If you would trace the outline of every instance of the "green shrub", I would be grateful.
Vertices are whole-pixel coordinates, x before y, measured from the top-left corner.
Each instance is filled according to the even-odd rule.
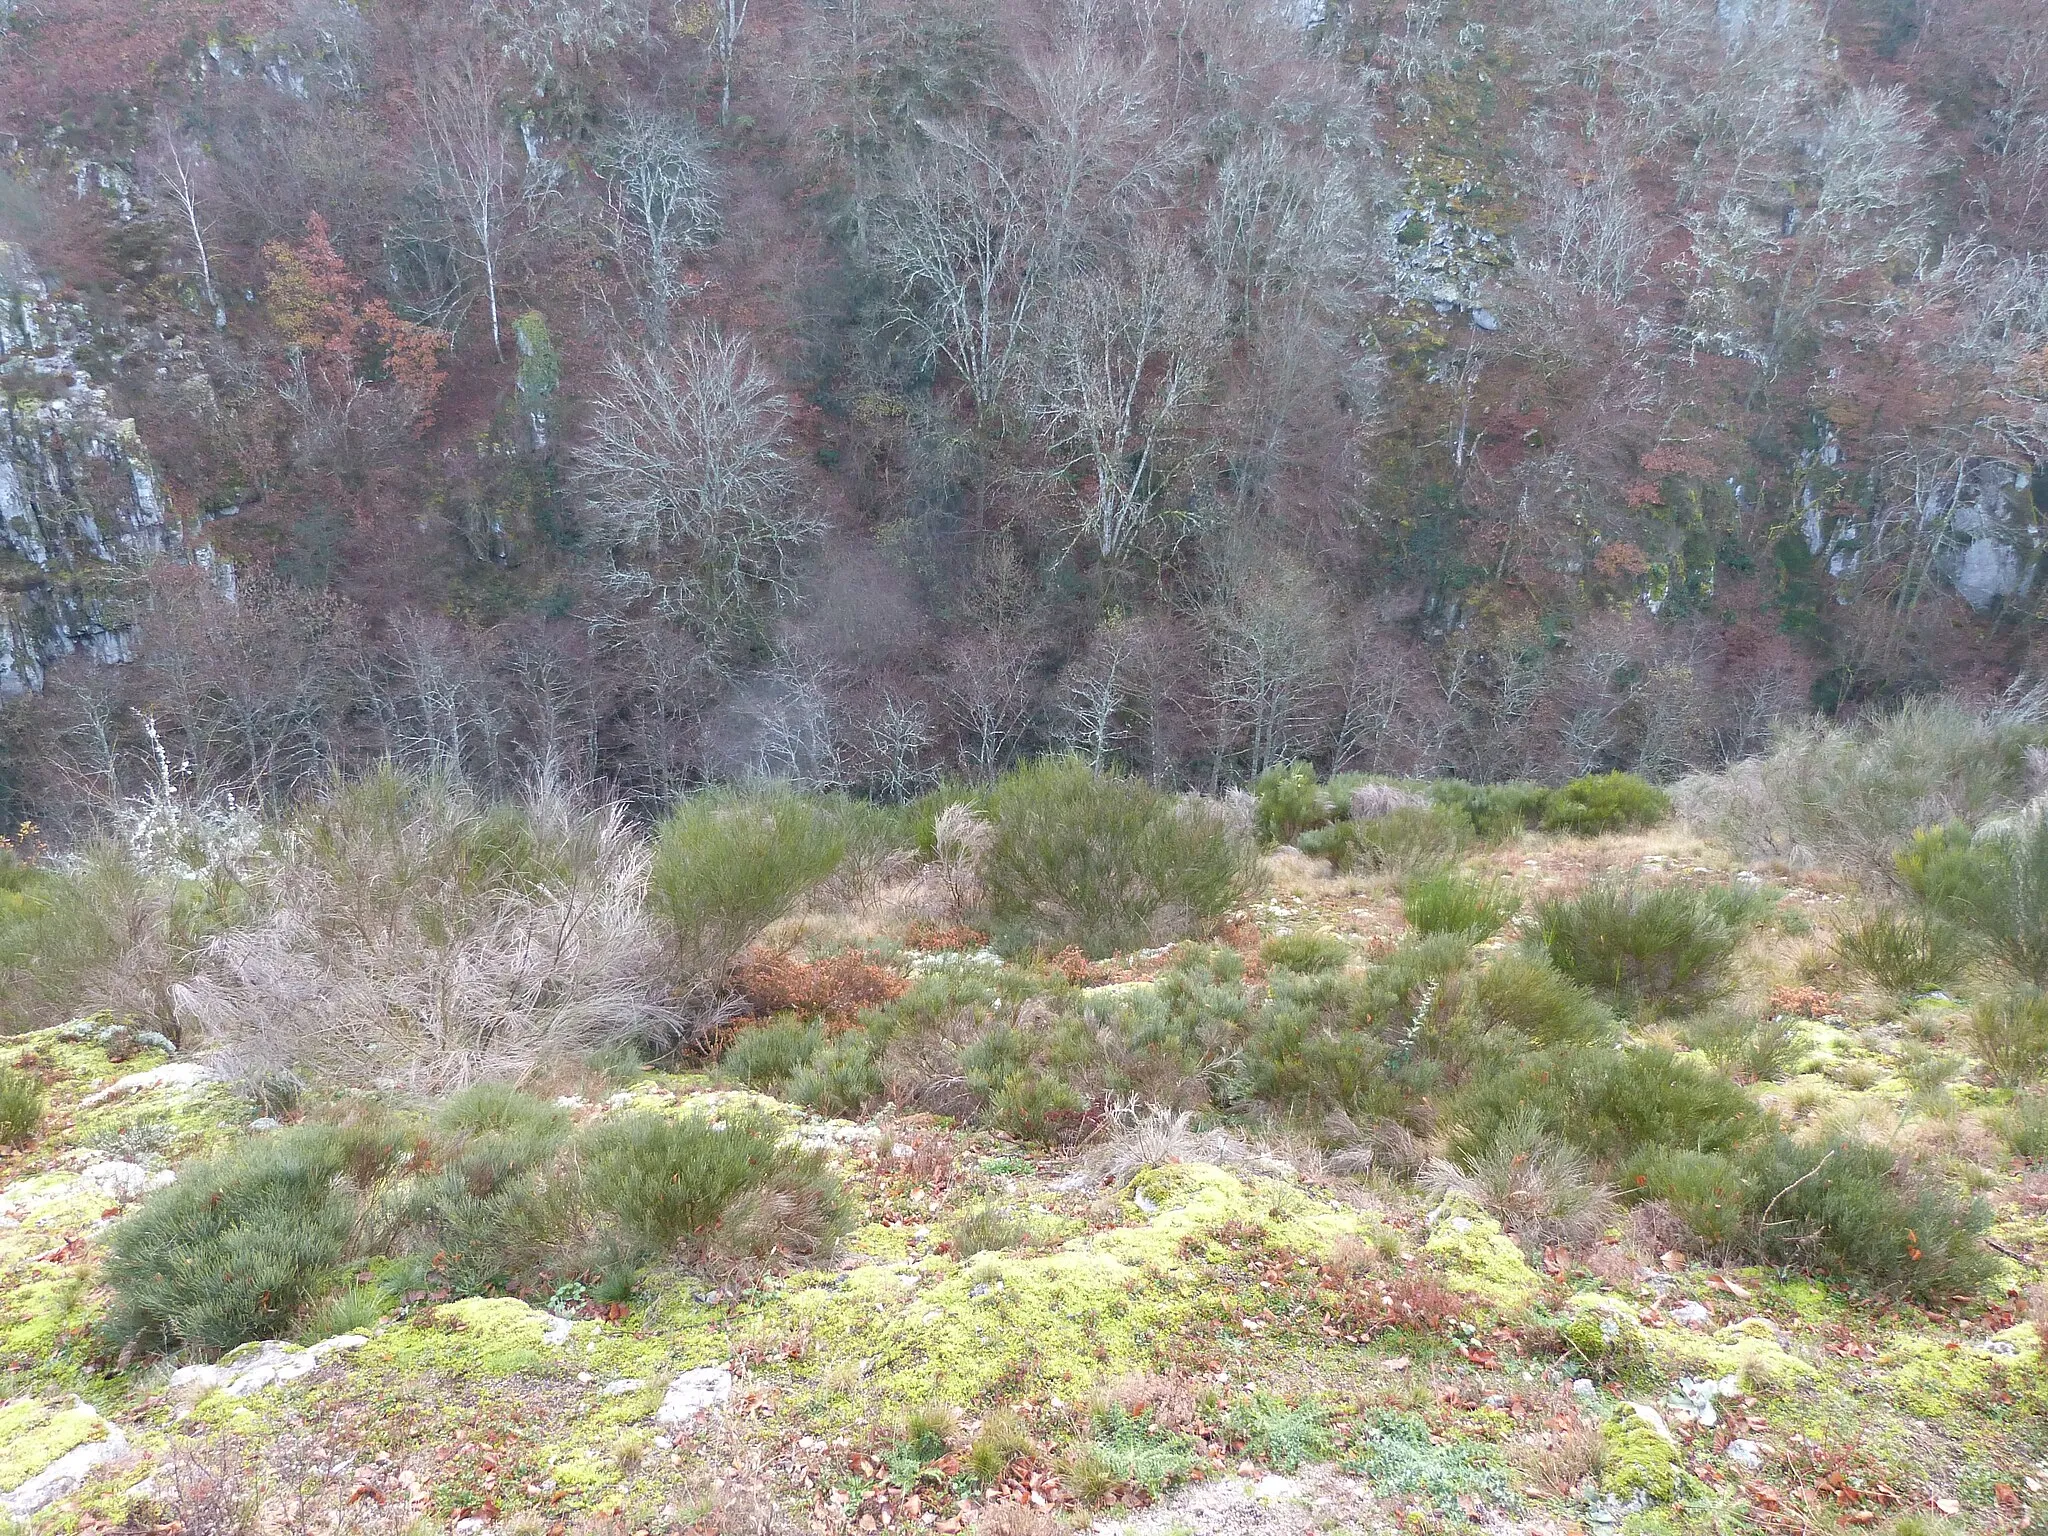
[[[1998,1083],[2017,1087],[2035,1081],[2048,1072],[2048,996],[2038,987],[2024,984],[1979,1002],[1971,1013],[1969,1030],[1974,1049]]]
[[[1300,933],[1268,939],[1261,945],[1260,958],[1271,969],[1307,973],[1341,970],[1352,958],[1352,949],[1342,938],[1326,933]]]
[[[1497,880],[1477,880],[1450,869],[1409,877],[1401,886],[1404,915],[1412,928],[1424,935],[1459,933],[1476,940],[1491,936],[1516,915],[1522,902],[1512,886]]]
[[[1194,935],[1240,904],[1255,873],[1251,850],[1218,816],[1129,777],[1095,772],[1076,759],[1051,759],[1018,769],[994,786],[988,801],[995,830],[981,869],[991,916],[1000,936],[1055,948],[1076,945],[1093,957]]]
[[[1307,1463],[1327,1461],[1334,1449],[1325,1413],[1313,1403],[1290,1404],[1283,1399],[1258,1391],[1231,1406],[1223,1422],[1232,1439],[1242,1441],[1247,1456],[1259,1464],[1283,1473],[1294,1473]]]
[[[876,1062],[874,1043],[865,1035],[848,1033],[822,1044],[803,1066],[789,1077],[784,1091],[790,1099],[822,1115],[841,1118],[853,1117],[881,1093],[882,1081]]]
[[[830,805],[784,787],[710,791],[682,802],[660,824],[649,884],[648,907],[667,925],[682,974],[691,981],[719,978],[743,949],[835,871],[846,853],[846,829]]]
[[[1363,988],[1345,985],[1343,977],[1279,977],[1246,1032],[1231,1087],[1235,1096],[1260,1102],[1288,1115],[1315,1121],[1336,1108],[1362,1120],[1392,1113],[1404,1100],[1402,1085],[1388,1074],[1393,1048],[1374,1031]]]
[[[1269,845],[1292,843],[1300,833],[1327,825],[1335,815],[1334,803],[1318,782],[1313,767],[1304,761],[1270,766],[1254,781],[1255,826],[1262,843]]]
[[[672,1118],[650,1113],[633,1113],[600,1122],[583,1135],[581,1147],[587,1197],[593,1208],[611,1216],[645,1251],[660,1254],[702,1244],[710,1230],[741,1193],[768,1180],[783,1158],[777,1127],[765,1118],[734,1115],[717,1122],[691,1113]]]
[[[1435,806],[1402,808],[1365,822],[1340,822],[1319,832],[1304,834],[1297,844],[1304,852],[1331,859],[1340,869],[1399,874],[1432,870],[1454,861],[1474,840],[1468,825],[1457,813]]]
[[[1730,928],[1739,932],[1760,927],[1775,919],[1783,926],[1782,891],[1760,881],[1732,879],[1697,887],[1702,897]]]
[[[1979,1240],[1991,1216],[1982,1201],[1964,1201],[1932,1178],[1904,1164],[1887,1148],[1844,1137],[1817,1143],[1778,1135],[1761,1144],[1748,1159],[1748,1203],[1756,1215],[1756,1239],[1762,1257],[1831,1276],[1865,1292],[1929,1302],[1976,1290],[1995,1270],[1998,1262]]]
[[[1460,1091],[1447,1113],[1454,1156],[1467,1159],[1489,1144],[1501,1124],[1531,1106],[1540,1116],[1543,1127],[1612,1166],[1649,1146],[1675,1146],[1726,1152],[1742,1144],[1763,1122],[1752,1096],[1710,1067],[1655,1045],[1620,1049],[1587,1045],[1534,1053],[1501,1063],[1495,1072],[1475,1080]]]
[[[1588,990],[1565,978],[1541,956],[1509,951],[1497,955],[1474,979],[1476,1005],[1490,1023],[1509,1028],[1539,1047],[1589,1043],[1611,1039],[1616,1028],[1613,1016]]]
[[[1797,1060],[1803,1045],[1797,1025],[1785,1018],[1759,1019],[1733,1009],[1713,1009],[1688,1022],[1682,1032],[1686,1043],[1740,1082],[1767,1082],[1781,1078]]]
[[[964,1459],[963,1469],[978,1486],[987,1487],[1000,1482],[1019,1458],[1032,1454],[1036,1448],[1027,1425],[1015,1411],[1007,1408],[998,1408],[985,1417],[981,1429],[970,1445]]]
[[[14,1146],[23,1145],[30,1141],[41,1124],[45,1107],[45,1094],[40,1083],[29,1074],[7,1067],[0,1067],[0,1145]]]
[[[1737,937],[1698,891],[1676,885],[1653,887],[1602,884],[1574,896],[1545,900],[1537,908],[1537,930],[1541,945],[1560,973],[1607,995],[1624,1007],[1684,1011],[1723,993]]]
[[[1882,910],[1837,935],[1834,948],[1845,967],[1893,993],[1911,995],[1952,986],[1967,959],[1959,934],[1946,922],[1932,916]]]
[[[780,1092],[796,1073],[811,1062],[823,1041],[822,1024],[817,1020],[785,1018],[743,1028],[730,1040],[718,1062],[721,1073],[754,1089],[771,1092]]]
[[[841,1184],[822,1154],[812,1149],[782,1147],[764,1177],[740,1190],[726,1207],[703,1244],[710,1259],[728,1261],[763,1260],[778,1256],[809,1264],[829,1257],[853,1223],[853,1213]]]
[[[1541,825],[1545,830],[1569,832],[1583,837],[1653,826],[1670,817],[1671,798],[1663,791],[1631,773],[1613,772],[1579,778],[1548,796],[1541,814]]]
[[[1553,792],[1541,784],[1515,781],[1478,786],[1453,779],[1431,782],[1427,791],[1432,801],[1455,817],[1470,835],[1489,842],[1510,838],[1539,824],[1551,802]]]
[[[356,1206],[341,1185],[340,1140],[327,1128],[301,1128],[261,1137],[220,1158],[186,1167],[176,1183],[156,1192],[109,1232],[100,1276],[115,1294],[108,1328],[114,1338],[160,1349],[184,1346],[212,1354],[252,1340],[286,1336],[304,1309],[332,1286],[356,1216]]]
[[[1959,825],[1921,831],[1896,859],[1899,877],[1935,917],[1949,921],[1982,940],[1997,956],[2035,985],[2048,985],[2048,820],[2031,820],[2003,829],[1987,827],[1973,837]]]
[[[989,1103],[988,1122],[998,1130],[1029,1144],[1052,1146],[1075,1139],[1087,1101],[1068,1083],[1045,1073],[1025,1068],[1012,1072]]]
[[[1742,1165],[1733,1157],[1681,1147],[1659,1146],[1644,1148],[1623,1165],[1618,1179],[1623,1191],[1636,1197],[1662,1201],[1705,1248],[1720,1252],[1733,1252],[1748,1236],[1748,1191]]]
[[[2013,1155],[2031,1162],[2048,1161],[2048,1091],[2036,1091],[2017,1095],[2012,1105],[1999,1116],[1998,1127]]]

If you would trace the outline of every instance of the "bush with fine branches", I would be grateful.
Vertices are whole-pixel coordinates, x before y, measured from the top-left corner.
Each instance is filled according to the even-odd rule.
[[[643,912],[647,854],[616,809],[589,810],[546,788],[495,807],[444,781],[411,777],[386,766],[313,802],[280,832],[278,853],[253,886],[257,917],[211,942],[193,979],[177,989],[178,1014],[247,1071],[434,1092],[485,1079],[513,1080],[664,1027],[658,936]]]

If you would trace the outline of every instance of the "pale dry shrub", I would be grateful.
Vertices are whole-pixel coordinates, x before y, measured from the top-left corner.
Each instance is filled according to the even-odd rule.
[[[1596,1178],[1586,1154],[1545,1130],[1537,1113],[1527,1109],[1506,1118],[1488,1140],[1458,1164],[1441,1158],[1430,1165],[1424,1181],[1434,1192],[1464,1194],[1500,1221],[1503,1229],[1532,1251],[1555,1243],[1578,1248],[1606,1227],[1617,1209],[1611,1194]]]
[[[1349,800],[1349,812],[1351,821],[1362,823],[1382,819],[1398,811],[1427,811],[1431,803],[1426,796],[1397,785],[1373,782],[1361,785],[1352,790]]]
[[[1021,1504],[1006,1502],[985,1506],[972,1528],[977,1536],[1061,1536],[1067,1528],[1049,1512]]]
[[[1511,1458],[1540,1491],[1558,1499],[1568,1498],[1599,1474],[1605,1448],[1599,1430],[1581,1422],[1570,1426],[1542,1431],[1515,1447]]]
[[[946,805],[934,821],[934,857],[919,873],[916,887],[920,905],[933,916],[956,922],[980,907],[985,895],[980,869],[993,839],[993,826],[970,804],[963,801]]]
[[[1096,1180],[1119,1188],[1148,1168],[1175,1164],[1202,1163],[1265,1176],[1288,1176],[1297,1171],[1286,1159],[1220,1128],[1200,1129],[1189,1111],[1127,1101],[1111,1103],[1098,1139],[1085,1155],[1085,1167]]]
[[[1972,825],[2016,809],[2031,792],[2027,749],[2041,742],[2048,713],[2048,694],[2039,688],[2009,695],[1993,708],[1977,708],[1946,698],[1909,700],[1894,713],[1871,716],[1843,728],[1812,721],[1784,729],[1768,752],[1717,773],[1692,775],[1673,788],[1676,807],[1687,825],[1750,856],[1845,866],[1883,878],[1892,874],[1892,854],[1917,828],[1961,820]]]
[[[410,778],[387,768],[332,791],[284,830],[278,855],[253,889],[259,918],[212,941],[193,980],[177,988],[178,1015],[241,1072],[444,1092],[481,1080],[518,1081],[667,1026],[660,937],[643,910],[649,855],[616,808],[585,809],[558,791],[538,786],[515,804],[490,806],[446,781]]]

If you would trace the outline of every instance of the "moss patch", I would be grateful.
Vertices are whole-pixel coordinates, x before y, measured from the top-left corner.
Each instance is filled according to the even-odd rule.
[[[1523,1310],[1542,1292],[1543,1284],[1514,1241],[1505,1235],[1499,1225],[1473,1202],[1455,1196],[1447,1199],[1431,1213],[1431,1232],[1424,1249],[1425,1257],[1440,1270],[1447,1286],[1506,1313]]]
[[[1667,1500],[1678,1495],[1682,1474],[1678,1451],[1655,1412],[1635,1404],[1627,1404],[1602,1425],[1603,1457],[1600,1486],[1618,1498],[1627,1499],[1639,1494],[1655,1500]]]
[[[33,1398],[11,1401],[0,1407],[0,1490],[13,1490],[76,1447],[105,1437],[107,1422],[87,1406],[56,1407]]]
[[[553,1318],[515,1298],[469,1298],[443,1304],[415,1322],[379,1332],[357,1355],[365,1365],[386,1365],[405,1370],[431,1370],[459,1376],[502,1376],[529,1370],[561,1357],[559,1349],[543,1341]]]

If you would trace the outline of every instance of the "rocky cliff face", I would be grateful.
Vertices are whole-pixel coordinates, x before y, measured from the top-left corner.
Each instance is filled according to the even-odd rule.
[[[111,614],[110,591],[121,570],[141,559],[184,549],[187,544],[133,421],[115,416],[108,391],[94,383],[79,355],[93,338],[85,308],[58,298],[18,248],[0,242],[0,695],[39,689],[49,662],[80,650],[103,660],[123,659],[128,636]]]

